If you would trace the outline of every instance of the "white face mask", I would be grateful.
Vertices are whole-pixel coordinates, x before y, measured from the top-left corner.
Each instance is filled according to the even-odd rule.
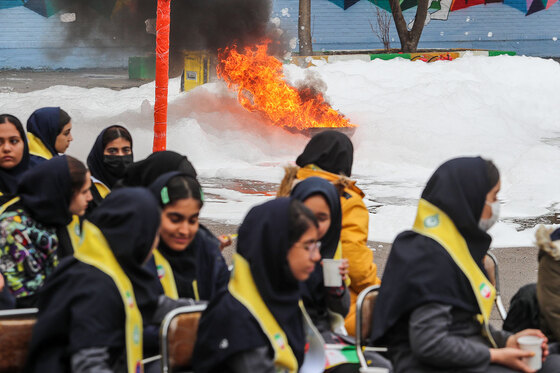
[[[485,203],[488,204],[491,208],[492,212],[492,216],[488,219],[480,219],[479,224],[479,228],[484,231],[488,231],[497,221],[499,217],[500,211],[500,205],[499,201],[497,201],[490,203],[486,201]]]

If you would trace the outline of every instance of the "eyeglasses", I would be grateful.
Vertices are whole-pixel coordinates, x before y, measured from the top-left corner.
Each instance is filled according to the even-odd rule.
[[[308,251],[310,256],[314,256],[313,255],[315,252],[320,253],[321,243],[320,241],[314,241],[312,242],[297,242],[294,244],[298,245],[303,246],[304,249]]]

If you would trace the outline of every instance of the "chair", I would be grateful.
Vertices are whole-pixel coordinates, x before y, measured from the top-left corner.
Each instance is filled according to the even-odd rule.
[[[491,251],[488,251],[483,263],[487,273],[490,281],[496,289],[496,297],[495,302],[497,309],[502,321],[506,321],[505,320],[507,316],[507,312],[503,303],[501,296],[500,288],[499,269],[497,258],[495,256]]]
[[[170,373],[179,370],[183,371],[191,368],[192,358],[198,327],[198,323],[202,313],[206,308],[206,304],[202,305],[196,305],[181,307],[174,310],[168,313],[161,324],[160,333],[160,344],[162,363],[162,373]]]
[[[364,350],[383,352],[388,350],[383,347],[364,347],[365,342],[371,333],[373,311],[380,287],[379,285],[372,285],[363,290],[359,295],[356,304],[356,334],[355,338],[356,342],[356,348],[359,361],[362,368],[368,368],[367,361],[364,355]]]
[[[0,311],[0,373],[15,373],[23,371],[26,361],[29,344],[31,340],[33,326],[35,325],[38,309],[33,308],[29,309],[20,309]]]

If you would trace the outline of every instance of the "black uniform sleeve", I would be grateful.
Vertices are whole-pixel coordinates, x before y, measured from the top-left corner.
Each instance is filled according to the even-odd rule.
[[[242,352],[236,354],[227,360],[226,363],[232,373],[245,373],[249,372],[270,373],[274,373],[276,372],[274,364],[269,354],[269,348],[265,346],[262,347]]]
[[[451,306],[437,303],[429,303],[415,309],[412,313],[409,320],[409,329],[410,345],[415,356],[422,362],[429,365],[449,369],[470,368],[475,371],[486,371],[490,362],[490,352],[488,347],[482,343],[470,340],[466,337],[450,334],[450,328],[452,321]]]
[[[69,344],[72,355],[73,354],[83,349],[94,347],[98,347],[125,348],[125,336],[124,332],[125,320],[125,314],[123,300],[116,286],[108,275],[100,273],[96,276],[94,286],[89,286],[87,291],[82,291],[74,300],[71,312],[71,324],[69,338]]]

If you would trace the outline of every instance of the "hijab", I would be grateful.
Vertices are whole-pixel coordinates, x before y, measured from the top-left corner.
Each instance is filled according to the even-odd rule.
[[[324,197],[330,210],[331,218],[331,225],[325,234],[321,239],[321,256],[324,258],[333,258],[337,249],[340,238],[341,227],[342,223],[342,215],[340,201],[340,197],[334,185],[325,179],[318,177],[310,177],[296,184],[291,193],[292,197],[303,202],[310,197],[319,194]]]
[[[164,240],[160,238],[158,250],[168,261],[173,273],[179,297],[184,298],[196,298],[192,286],[193,281],[197,278],[197,243],[201,239],[198,231],[194,239],[185,250],[179,251],[173,250],[166,244]],[[162,209],[165,207],[165,203],[162,201],[161,192],[170,180],[178,176],[186,176],[186,174],[177,171],[164,174],[156,179],[156,181],[150,185],[150,189],[158,200]],[[175,201],[172,196],[169,196],[172,201]]]
[[[313,164],[328,172],[335,174],[343,174],[349,178],[351,175],[353,160],[353,146],[351,140],[343,133],[333,130],[327,130],[319,133],[312,137],[312,138],[306,146],[303,152],[296,160],[296,164],[301,167]]]
[[[116,125],[111,125],[103,130],[98,136],[87,158],[87,164],[92,176],[110,188],[123,176],[121,175],[117,175],[109,170],[104,162],[104,154],[105,148],[103,144],[103,136],[108,129],[116,127],[125,130],[124,127]]]
[[[161,151],[152,154],[145,159],[137,162],[128,167],[122,180],[122,186],[143,186],[147,187],[154,182],[157,178],[165,173],[173,171],[179,171],[196,179],[197,174],[193,166],[186,156],[180,154],[172,151]]]
[[[334,185],[325,179],[317,177],[310,177],[298,183],[292,191],[291,196],[303,202],[310,197],[319,194],[325,198],[329,207],[331,216],[331,223],[329,228],[325,234],[321,239],[321,254],[322,258],[332,259],[334,256],[338,247],[342,225],[342,215],[341,211],[340,198]],[[308,279],[301,286],[303,300],[306,308],[315,325],[321,330],[329,324],[329,316],[327,311],[327,307],[325,290],[323,279],[323,271],[322,266],[318,263]]]
[[[30,156],[29,151],[28,140],[22,125],[19,122],[15,123],[7,122],[9,123],[1,123],[0,126],[5,125],[13,124],[15,126],[19,133],[24,145],[23,156],[19,164],[14,167],[10,169],[6,169],[0,168],[0,191],[10,194],[14,194],[16,190],[17,184],[20,179],[22,175],[29,167]]]
[[[63,259],[49,278],[39,292],[39,314],[30,345],[26,372],[68,372],[71,356],[83,349],[106,347],[110,362],[126,360],[125,323],[126,314],[121,295],[114,282],[108,274],[71,256]],[[142,270],[142,263],[149,254],[159,223],[159,210],[156,202],[150,192],[142,188],[125,188],[110,194],[91,216],[91,222],[99,228],[106,239],[118,262],[132,283],[135,298],[144,320],[149,322],[157,305],[158,293],[153,292],[153,284],[158,284],[157,278]],[[88,235],[84,235],[84,240],[88,240]]]
[[[46,107],[34,111],[27,122],[27,131],[38,137],[45,146],[51,153],[54,156],[59,155],[55,148],[56,139],[60,132],[60,107]]]
[[[390,253],[382,281],[383,285],[376,303],[372,335],[374,343],[380,342],[390,335],[390,329],[417,307],[430,302],[437,302],[453,306],[475,314],[479,313],[477,301],[467,278],[443,247],[434,240],[411,231],[405,231],[396,238]],[[495,186],[490,184],[486,163],[481,157],[474,158],[456,158],[445,163],[438,168],[428,182],[421,197],[436,206],[448,215],[466,242],[471,256],[485,274],[482,261],[491,243],[491,237],[479,228],[478,224],[485,202],[487,193]]]
[[[179,297],[184,298],[195,298],[192,282],[196,280],[200,300],[208,300],[221,288],[226,286],[229,279],[229,272],[219,248],[220,242],[207,228],[199,223],[199,228],[192,242],[183,250],[179,251],[171,249],[162,238],[157,249],[168,261],[172,269]],[[171,179],[178,177],[187,178],[191,176],[178,171],[162,174],[155,182],[150,185],[150,189],[160,203],[162,210],[168,204],[163,202],[161,192]],[[180,195],[173,195],[173,191],[169,191],[167,195],[171,203],[184,198]]]
[[[71,180],[68,162],[65,156],[60,156],[41,163],[25,172],[22,176],[18,185],[16,194],[21,198],[21,202],[24,206],[36,220],[48,226],[65,226],[69,224],[72,219],[72,215],[69,210],[72,194]]]
[[[247,215],[239,229],[237,253],[245,258],[248,262],[256,285],[262,298],[273,315],[287,335],[290,342],[299,343],[303,337],[303,326],[298,305],[300,297],[299,283],[291,272],[287,258],[291,245],[289,240],[290,222],[290,198],[279,198],[253,208]]]
[[[279,198],[255,207],[250,210],[239,229],[237,252],[248,262],[252,276],[261,297],[285,334],[299,364],[301,366],[304,356],[305,337],[302,315],[298,304],[300,297],[300,284],[293,275],[289,267],[287,256],[291,246],[289,239],[290,225],[290,198]],[[269,342],[256,321],[245,307],[228,292],[220,294],[213,299],[201,319],[194,356],[195,371],[212,371],[212,367],[218,366],[234,354],[264,346],[269,346]],[[227,348],[219,348],[220,343],[225,337],[229,342]]]
[[[108,195],[98,207],[93,211],[88,220],[101,230],[118,262],[132,283],[137,302],[144,319],[150,320],[157,307],[158,298],[161,291],[161,287],[157,277],[143,266],[151,252],[152,246],[160,225],[160,211],[157,202],[149,190],[142,188],[122,188]]]

